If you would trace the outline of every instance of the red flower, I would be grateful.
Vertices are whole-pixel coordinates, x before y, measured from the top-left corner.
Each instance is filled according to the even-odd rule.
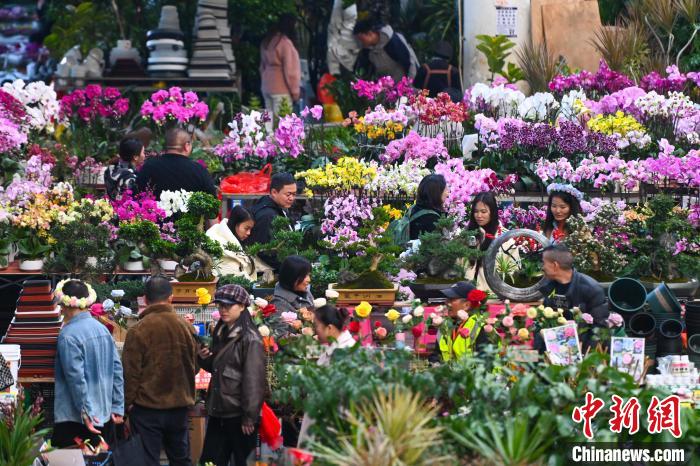
[[[460,328],[458,332],[460,336],[464,338],[468,338],[470,332],[469,328],[463,327],[461,328]]]
[[[419,338],[422,334],[422,330],[420,326],[418,325],[417,325],[412,328],[412,333],[414,337],[415,338]]]
[[[428,330],[428,335],[437,335],[438,331],[438,328],[434,327],[429,327]]]
[[[375,328],[377,328],[381,327],[381,323],[379,321],[375,321],[375,325],[374,323]]]
[[[276,312],[276,308],[274,304],[269,304],[264,307],[261,310],[263,317],[267,318],[268,317]]]
[[[473,306],[477,306],[481,304],[488,297],[487,293],[481,290],[475,289],[468,293],[467,299]]]
[[[358,333],[360,329],[360,325],[359,322],[355,321],[351,321],[348,326],[348,330],[352,333]]]

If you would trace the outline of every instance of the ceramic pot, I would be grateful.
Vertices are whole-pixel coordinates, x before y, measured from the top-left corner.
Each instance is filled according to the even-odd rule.
[[[125,271],[134,272],[140,272],[144,270],[144,268],[143,261],[127,261],[123,266],[123,267]]]
[[[44,263],[44,259],[36,259],[34,260],[20,260],[19,265],[19,269],[23,271],[40,271],[43,267]]]

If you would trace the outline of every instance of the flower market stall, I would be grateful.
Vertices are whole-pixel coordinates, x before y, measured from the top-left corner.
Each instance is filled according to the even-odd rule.
[[[357,80],[350,87],[363,106],[351,109],[342,124],[325,124],[328,109],[318,105],[273,116],[258,109],[243,110],[224,122],[221,133],[208,124],[215,103],[188,89],[170,86],[136,102],[114,88],[92,84],[59,96],[51,85],[15,81],[0,88],[0,153],[2,160],[0,199],[0,282],[23,287],[2,325],[3,350],[17,344],[23,356],[17,377],[25,395],[13,383],[2,396],[30,398],[32,385],[47,428],[51,428],[51,385],[57,335],[63,322],[52,296],[61,296],[62,279],[78,278],[94,288],[90,311],[121,344],[143,310],[144,278],[163,275],[172,280],[174,308],[206,344],[221,314],[212,301],[217,289],[235,283],[257,298],[247,308],[265,347],[266,405],[281,421],[285,445],[262,449],[269,464],[284,464],[274,454],[296,464],[362,464],[362,458],[390,458],[373,464],[563,464],[569,445],[595,440],[619,445],[669,442],[690,453],[700,435],[700,337],[698,283],[700,268],[700,73],[682,73],[676,66],[635,79],[612,70],[602,61],[599,70],[554,76],[547,92],[526,93],[499,79],[473,85],[456,102],[445,93],[432,97],[388,76],[375,81]],[[173,127],[195,135],[191,157],[216,180],[219,193],[126,189],[113,199],[105,195],[102,177],[123,136],[149,127],[154,139],[146,151],[147,161],[166,149],[163,137]],[[270,241],[261,243],[219,241],[207,231],[240,205],[252,209],[254,200],[270,192],[270,174],[293,174],[297,193],[289,209],[269,223]],[[285,311],[269,274],[223,274],[221,265],[229,256],[255,263],[263,256],[281,262],[298,255],[311,263],[302,298],[309,304]],[[564,292],[539,293],[552,274],[547,254],[561,253],[571,251],[574,271],[592,281],[603,300],[585,308],[550,304]],[[425,178],[443,179],[442,206],[432,229],[413,235],[411,217]],[[329,305],[348,310],[346,347],[319,334],[317,311]],[[21,421],[26,437],[37,444],[46,434],[35,412],[21,404],[5,418]],[[195,462],[201,454],[203,415],[191,413],[193,454]],[[486,231],[476,211],[492,201],[493,231]],[[210,376],[204,369],[196,375],[200,408]],[[649,415],[639,425],[630,419],[642,409]],[[568,214],[557,218],[562,201]]]

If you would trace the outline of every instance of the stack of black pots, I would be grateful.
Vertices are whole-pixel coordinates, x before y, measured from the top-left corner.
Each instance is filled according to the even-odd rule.
[[[630,318],[626,332],[628,336],[636,338],[645,338],[645,355],[651,359],[655,358],[657,354],[657,344],[656,319],[651,313],[645,312],[638,312]]]
[[[685,316],[684,318],[686,326],[688,341],[688,353],[689,359],[695,363],[697,367],[700,367],[700,300],[688,301],[685,306]]]

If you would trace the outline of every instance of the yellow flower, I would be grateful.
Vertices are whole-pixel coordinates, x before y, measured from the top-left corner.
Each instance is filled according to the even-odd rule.
[[[203,306],[208,305],[211,301],[212,299],[210,294],[208,293],[205,294],[198,297],[198,304]]]
[[[400,313],[395,309],[391,309],[385,313],[385,316],[388,320],[392,322],[396,320],[400,317]]]
[[[196,296],[200,297],[206,295],[210,294],[209,293],[207,289],[202,287],[203,288],[200,288],[196,289],[195,294],[196,292]]]
[[[527,317],[531,319],[535,319],[536,318],[538,313],[536,308],[532,307],[530,307],[527,311]]]
[[[561,316],[557,319],[557,322],[561,325],[565,325],[567,323],[567,319],[565,317]]]
[[[527,339],[529,336],[529,332],[526,328],[522,328],[518,330],[517,334],[520,339],[523,340]]]
[[[368,302],[364,301],[362,301],[357,307],[356,305],[355,311],[358,316],[362,318],[366,318],[370,315],[372,308],[372,307]]]

